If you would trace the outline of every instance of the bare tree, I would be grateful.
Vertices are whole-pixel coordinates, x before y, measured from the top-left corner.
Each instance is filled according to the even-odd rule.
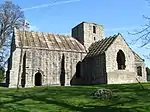
[[[138,38],[137,38],[131,42],[133,43],[131,44],[134,44],[139,41],[141,41],[142,42],[140,46],[140,47],[144,47],[149,45],[150,43],[150,17],[143,16],[143,18],[147,20],[148,22],[149,23],[145,24],[141,30],[133,32],[134,33],[129,32],[129,34],[138,36]]]
[[[14,28],[22,28],[23,26],[24,18],[24,14],[23,12],[19,6],[14,4],[10,1],[6,1],[2,4],[0,4],[0,65],[1,67],[5,65],[6,61],[6,58],[8,55],[9,50],[8,50],[10,47],[11,35],[13,31]]]
[[[146,21],[147,19],[147,23],[143,26],[141,30],[138,30],[131,33],[130,31],[129,34],[134,35],[135,35],[139,38],[134,39],[132,42],[132,44],[134,44],[138,42],[139,40],[141,43],[140,47],[145,47],[150,49],[150,17],[148,16],[143,15],[143,17]],[[150,4],[150,0],[146,0],[144,1],[148,2],[149,6]],[[147,59],[149,56],[146,56]]]

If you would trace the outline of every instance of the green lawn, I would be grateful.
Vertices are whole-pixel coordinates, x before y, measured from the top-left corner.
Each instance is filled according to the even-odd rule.
[[[140,86],[139,84],[110,85],[88,86],[79,86],[61,87],[59,86],[39,87],[24,89],[19,89],[19,91],[16,91],[16,89],[2,88],[0,88],[0,112],[69,112],[67,111],[74,112],[150,112],[150,83],[146,83],[142,85],[146,88],[143,90]],[[113,96],[117,96],[107,100],[93,99],[89,96],[91,92],[97,88],[109,88],[113,90]]]

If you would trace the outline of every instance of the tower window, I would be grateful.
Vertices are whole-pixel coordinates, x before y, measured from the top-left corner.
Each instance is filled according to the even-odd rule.
[[[94,38],[94,42],[96,40],[95,36]]]
[[[97,27],[93,26],[93,33],[96,33],[96,28]]]

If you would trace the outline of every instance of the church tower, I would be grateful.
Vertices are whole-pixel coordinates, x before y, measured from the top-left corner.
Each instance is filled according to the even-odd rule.
[[[88,50],[88,48],[89,48],[91,44],[104,38],[104,30],[103,25],[99,25],[94,23],[83,22],[79,24],[73,28],[72,29],[72,37],[73,37],[79,41],[79,42],[85,46],[86,50]]]

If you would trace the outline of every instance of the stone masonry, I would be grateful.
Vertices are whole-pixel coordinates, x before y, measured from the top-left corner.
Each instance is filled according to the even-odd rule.
[[[104,38],[104,30],[103,26],[93,23],[83,22],[76,26],[72,30],[72,36],[59,35],[47,33],[37,32],[23,31],[16,29],[14,31],[11,48],[11,54],[9,59],[7,75],[6,83],[8,84],[8,87],[17,87],[17,83],[19,82],[19,87],[30,87],[46,85],[64,85],[85,84],[83,85],[90,84],[111,84],[118,83],[116,84],[125,83],[136,83],[138,80],[142,82],[146,82],[146,72],[145,67],[144,60],[139,57],[128,45],[123,38],[122,34],[115,35],[112,37]],[[21,74],[18,74],[19,70],[19,66],[21,63]],[[22,51],[23,56],[21,58],[21,48],[23,45],[23,53]],[[20,58],[23,60],[20,63]]]

